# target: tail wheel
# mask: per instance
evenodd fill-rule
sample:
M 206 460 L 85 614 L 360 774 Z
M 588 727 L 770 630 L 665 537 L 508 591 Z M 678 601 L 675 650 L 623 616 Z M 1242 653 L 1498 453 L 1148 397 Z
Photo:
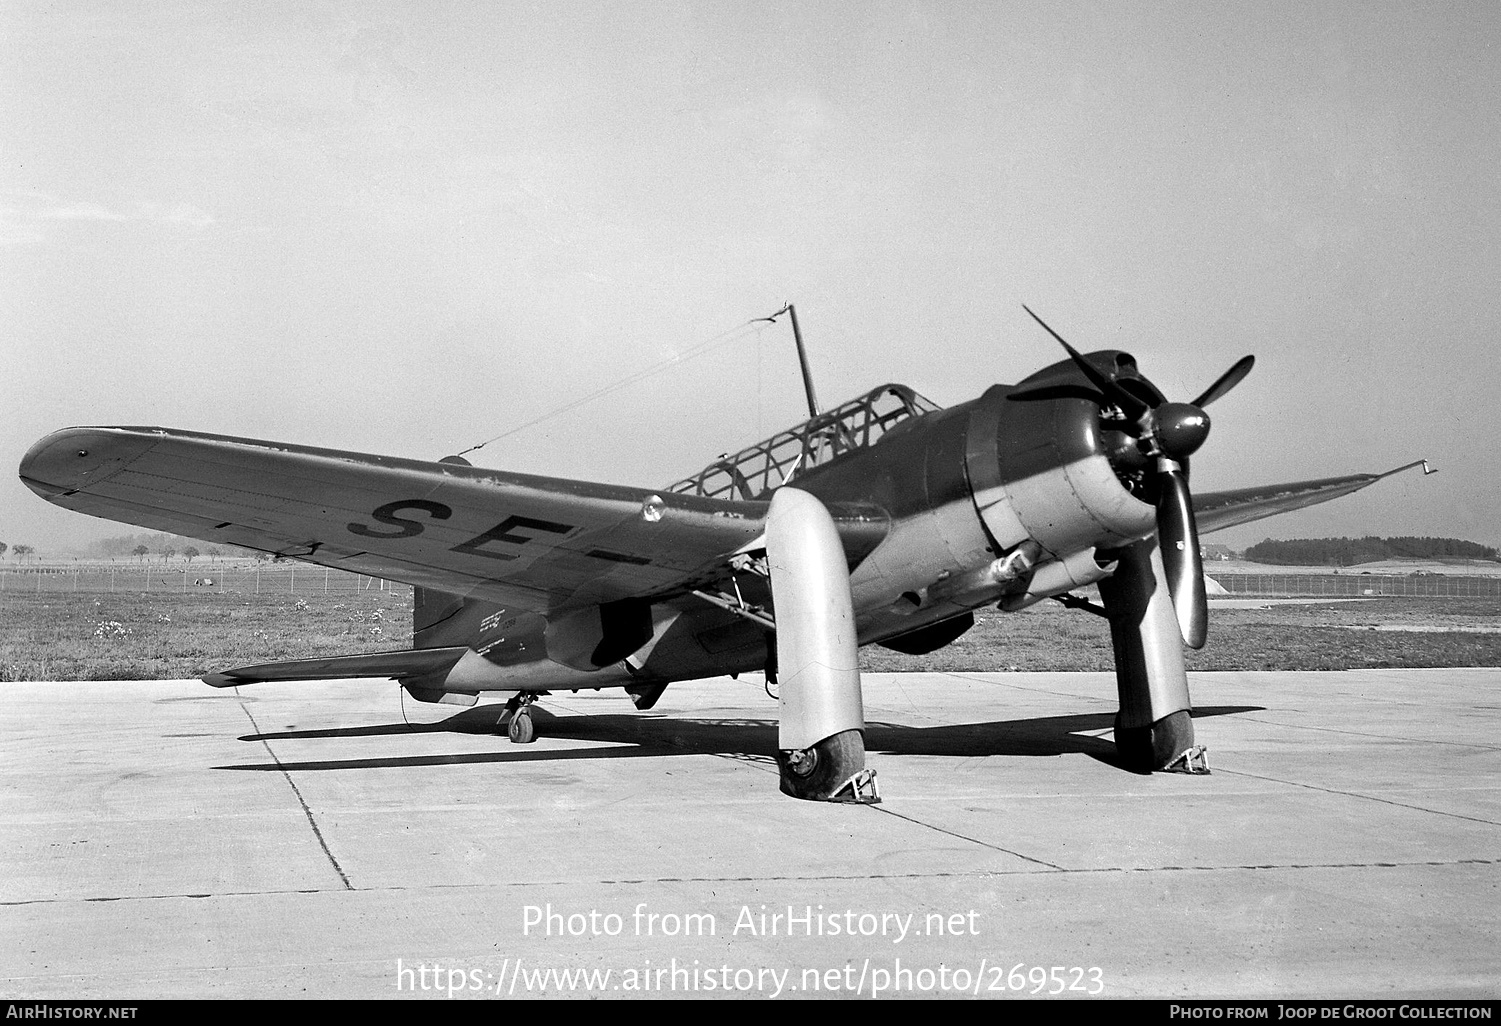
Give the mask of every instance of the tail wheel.
M 1195 745 L 1195 737 L 1191 714 L 1186 710 L 1180 710 L 1167 716 L 1148 727 L 1121 728 L 1119 713 L 1116 718 L 1115 740 L 1119 754 L 1128 767 L 1139 772 L 1150 772 L 1164 769 Z
M 530 715 L 524 709 L 519 711 L 511 718 L 508 728 L 508 736 L 513 743 L 520 744 L 525 744 L 533 742 L 536 736 L 534 723 Z
M 865 769 L 865 749 L 862 731 L 851 729 L 837 733 L 807 749 L 796 751 L 777 751 L 777 761 L 780 772 L 782 792 L 793 797 L 808 800 L 828 800 Z

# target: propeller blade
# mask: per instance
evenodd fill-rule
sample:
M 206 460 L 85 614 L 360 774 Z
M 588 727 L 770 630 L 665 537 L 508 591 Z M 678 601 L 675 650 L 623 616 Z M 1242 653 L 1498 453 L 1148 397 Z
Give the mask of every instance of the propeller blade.
M 1056 340 L 1063 346 L 1073 362 L 1090 382 L 1126 415 L 1127 419 L 1134 421 L 1140 419 L 1151 407 L 1120 387 L 1091 364 L 1034 312 L 1023 303 L 1024 310 Z
M 1208 614 L 1201 553 L 1187 480 L 1182 470 L 1169 460 L 1167 467 L 1159 472 L 1161 492 L 1157 505 L 1157 525 L 1158 541 L 1171 596 L 1184 642 L 1192 649 L 1202 649 L 1207 639 Z
M 1101 393 L 1081 385 L 1061 384 L 1063 385 L 1045 386 L 1010 393 L 1007 398 L 1013 401 L 1036 401 L 1069 398 L 1085 399 L 1101 406 L 1108 405 L 1109 400 Z
M 1248 355 L 1237 362 L 1196 399 L 1191 402 L 1193 406 L 1203 407 L 1226 394 L 1248 375 L 1254 365 L 1254 356 Z

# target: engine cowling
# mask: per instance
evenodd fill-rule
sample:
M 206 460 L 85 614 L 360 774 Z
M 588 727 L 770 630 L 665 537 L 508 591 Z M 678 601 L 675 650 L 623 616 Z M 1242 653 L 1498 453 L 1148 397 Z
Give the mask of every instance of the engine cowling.
M 1155 507 L 1138 495 L 1134 485 L 1136 455 L 1121 434 L 1103 429 L 1098 407 L 1086 399 L 1064 398 L 1052 402 L 1016 403 L 1005 399 L 1013 388 L 995 385 L 976 402 L 971 414 L 968 435 L 967 467 L 976 508 L 987 530 L 1004 552 L 1029 540 L 1041 547 L 1045 559 L 1063 560 L 1080 551 L 1115 548 L 1147 536 L 1155 530 Z M 1028 381 L 1045 380 L 1054 367 Z M 1126 354 L 1107 354 L 1129 362 Z

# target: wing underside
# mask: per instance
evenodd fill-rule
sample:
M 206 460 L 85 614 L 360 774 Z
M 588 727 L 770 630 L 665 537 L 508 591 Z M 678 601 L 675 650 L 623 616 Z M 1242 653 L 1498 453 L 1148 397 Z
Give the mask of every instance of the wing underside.
M 468 650 L 463 646 L 457 646 L 295 660 L 288 660 L 242 667 L 206 675 L 204 681 L 214 687 L 232 687 L 251 683 L 315 681 L 336 679 L 379 678 L 412 678 L 448 671 Z
M 764 530 L 767 502 L 730 500 L 577 481 L 166 429 L 162 428 L 65 428 L 34 445 L 21 464 L 22 481 L 50 502 L 80 512 L 219 543 L 231 544 L 541 613 L 632 599 L 679 595 L 719 577 L 729 556 L 756 545 Z M 1361 474 L 1195 495 L 1194 512 L 1202 534 L 1329 501 L 1399 472 L 1427 464 L 1420 461 L 1380 474 Z M 832 510 L 853 562 L 885 533 L 884 510 L 837 504 Z
M 22 481 L 50 502 L 80 512 L 218 543 L 229 544 L 541 612 L 680 591 L 714 572 L 733 553 L 760 537 L 767 503 L 732 501 L 338 451 L 154 428 L 71 428 L 51 434 L 34 445 L 21 464 Z
M 1360 474 L 1275 485 L 1197 494 L 1194 498 L 1194 512 L 1200 535 L 1315 505 L 1355 492 L 1387 477 L 1419 466 L 1423 467 L 1425 474 L 1434 472 L 1425 461 L 1419 460 L 1380 474 Z

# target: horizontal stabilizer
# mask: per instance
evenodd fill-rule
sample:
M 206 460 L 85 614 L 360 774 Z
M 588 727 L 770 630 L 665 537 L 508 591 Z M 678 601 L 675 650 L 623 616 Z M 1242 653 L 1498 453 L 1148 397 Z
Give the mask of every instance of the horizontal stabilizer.
M 232 687 L 244 684 L 279 681 L 305 681 L 359 678 L 408 678 L 445 672 L 452 667 L 467 650 L 466 646 L 454 646 L 274 662 L 225 670 L 202 677 L 204 682 L 215 687 Z

